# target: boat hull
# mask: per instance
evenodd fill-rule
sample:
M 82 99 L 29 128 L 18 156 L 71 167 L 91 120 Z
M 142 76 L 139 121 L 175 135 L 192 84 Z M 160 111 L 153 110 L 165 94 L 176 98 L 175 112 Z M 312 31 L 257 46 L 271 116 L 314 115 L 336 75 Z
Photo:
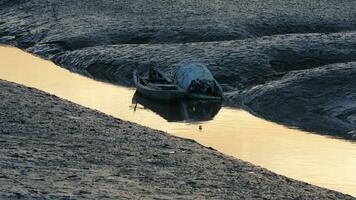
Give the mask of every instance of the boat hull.
M 187 96 L 192 99 L 203 100 L 221 101 L 223 100 L 223 97 L 219 96 L 214 96 L 202 94 L 192 93 Z
M 144 86 L 143 87 L 137 86 L 137 92 L 142 95 L 148 98 L 166 102 L 176 102 L 182 100 L 185 96 L 185 92 L 183 91 L 161 91 L 151 90 L 151 89 Z
M 151 88 L 153 87 L 149 87 L 140 83 L 139 78 L 139 76 L 136 71 L 134 74 L 134 80 L 136 87 L 136 91 L 143 96 L 148 98 L 160 101 L 167 102 L 175 102 L 180 101 L 186 96 L 186 92 L 182 89 L 178 87 L 175 89 L 162 90 Z

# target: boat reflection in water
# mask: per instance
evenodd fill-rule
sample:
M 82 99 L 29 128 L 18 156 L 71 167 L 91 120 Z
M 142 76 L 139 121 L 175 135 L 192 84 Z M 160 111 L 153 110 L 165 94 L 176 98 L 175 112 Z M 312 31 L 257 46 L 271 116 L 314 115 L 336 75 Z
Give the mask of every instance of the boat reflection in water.
M 167 104 L 142 97 L 141 95 L 136 92 L 132 99 L 132 104 L 134 105 L 134 109 L 136 112 L 137 104 L 142 105 L 145 109 L 149 109 L 165 119 L 169 122 L 183 122 L 190 123 L 206 121 L 212 120 L 219 111 L 221 109 L 222 103 L 221 101 L 192 100 L 186 100 L 173 104 Z

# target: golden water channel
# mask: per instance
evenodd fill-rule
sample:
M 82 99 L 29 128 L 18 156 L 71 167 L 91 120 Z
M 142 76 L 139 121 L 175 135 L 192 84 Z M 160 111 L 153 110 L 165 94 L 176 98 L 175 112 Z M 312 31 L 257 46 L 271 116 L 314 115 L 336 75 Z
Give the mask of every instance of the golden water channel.
M 288 128 L 256 117 L 243 110 L 227 108 L 222 107 L 220 110 L 213 106 L 212 112 L 208 110 L 207 115 L 214 113 L 210 117 L 203 118 L 190 113 L 196 108 L 189 105 L 182 113 L 176 112 L 182 108 L 161 107 L 162 113 L 157 114 L 146 108 L 154 106 L 138 104 L 135 110 L 131 100 L 136 90 L 97 81 L 68 71 L 53 64 L 13 47 L 0 46 L 0 79 L 6 80 L 33 87 L 71 101 L 89 108 L 95 109 L 118 118 L 138 123 L 156 129 L 162 130 L 176 136 L 193 139 L 203 145 L 212 147 L 223 153 L 252 163 L 261 166 L 279 174 L 320 186 L 356 196 L 356 143 L 322 136 Z M 209 121 L 199 121 L 200 119 Z M 215 111 L 219 111 L 216 115 Z

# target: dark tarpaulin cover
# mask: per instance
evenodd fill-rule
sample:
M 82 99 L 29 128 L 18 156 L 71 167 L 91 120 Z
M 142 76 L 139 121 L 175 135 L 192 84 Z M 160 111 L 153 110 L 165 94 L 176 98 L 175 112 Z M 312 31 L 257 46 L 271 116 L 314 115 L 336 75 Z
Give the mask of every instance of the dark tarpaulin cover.
M 180 67 L 176 73 L 175 76 L 178 86 L 182 88 L 187 91 L 189 91 L 193 88 L 191 88 L 192 84 L 200 83 L 201 87 L 202 88 L 199 88 L 200 91 L 204 91 L 205 89 L 210 87 L 213 91 L 212 92 L 220 93 L 221 92 L 221 88 L 219 84 L 215 79 L 211 73 L 206 66 L 200 63 L 190 62 L 184 62 Z

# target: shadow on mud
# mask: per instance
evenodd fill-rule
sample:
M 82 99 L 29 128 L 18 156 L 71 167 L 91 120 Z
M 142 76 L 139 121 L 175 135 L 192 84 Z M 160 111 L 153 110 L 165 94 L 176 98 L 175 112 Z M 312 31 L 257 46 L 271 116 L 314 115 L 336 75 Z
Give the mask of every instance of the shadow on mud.
M 142 105 L 145 109 L 149 109 L 163 118 L 169 122 L 179 122 L 192 123 L 212 120 L 217 114 L 220 111 L 222 104 L 220 101 L 213 101 L 191 100 L 185 100 L 181 102 L 174 104 L 167 104 L 148 99 L 143 97 L 137 93 L 135 93 L 132 99 L 132 103 L 134 106 L 135 113 L 137 111 L 138 105 Z

